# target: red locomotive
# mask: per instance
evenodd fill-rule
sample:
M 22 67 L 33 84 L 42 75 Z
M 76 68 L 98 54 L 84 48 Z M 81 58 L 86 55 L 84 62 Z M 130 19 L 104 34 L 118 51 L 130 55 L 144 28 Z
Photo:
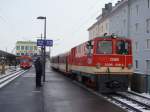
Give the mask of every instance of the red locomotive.
M 28 68 L 32 67 L 32 58 L 29 56 L 21 56 L 19 57 L 20 63 L 20 68 L 26 69 L 30 69 Z
M 102 93 L 106 93 L 120 91 L 126 91 L 128 87 L 129 82 L 129 78 L 132 74 L 133 73 L 132 52 L 131 40 L 130 39 L 113 36 L 104 36 L 102 37 L 98 37 L 72 48 L 70 52 L 53 57 L 52 56 L 51 63 L 51 67 L 55 69 L 57 69 L 63 72 L 70 73 L 69 75 L 73 77 L 79 81 L 91 87 L 97 88 L 98 91 Z

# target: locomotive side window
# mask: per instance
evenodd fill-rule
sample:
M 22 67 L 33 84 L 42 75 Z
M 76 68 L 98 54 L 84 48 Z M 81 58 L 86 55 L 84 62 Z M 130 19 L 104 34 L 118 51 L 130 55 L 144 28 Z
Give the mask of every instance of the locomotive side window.
M 125 41 L 121 40 L 122 41 L 118 41 L 117 44 L 117 54 L 129 54 L 129 43 Z
M 112 54 L 112 41 L 108 41 L 104 40 L 105 41 L 99 41 L 97 45 L 97 51 L 96 49 L 97 54 Z

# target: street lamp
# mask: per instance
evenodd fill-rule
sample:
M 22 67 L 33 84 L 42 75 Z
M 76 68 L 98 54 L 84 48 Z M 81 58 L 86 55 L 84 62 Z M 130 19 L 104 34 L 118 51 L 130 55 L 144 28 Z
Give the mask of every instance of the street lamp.
M 46 53 L 45 44 L 43 47 L 43 57 L 42 55 L 43 59 L 42 57 L 43 61 L 42 66 L 43 64 L 42 68 L 43 66 L 43 74 L 42 72 L 43 78 L 43 82 L 45 82 L 45 67 L 46 57 Z M 37 19 L 41 19 L 44 20 L 44 42 L 46 39 L 46 17 L 40 16 L 38 17 L 37 18 Z

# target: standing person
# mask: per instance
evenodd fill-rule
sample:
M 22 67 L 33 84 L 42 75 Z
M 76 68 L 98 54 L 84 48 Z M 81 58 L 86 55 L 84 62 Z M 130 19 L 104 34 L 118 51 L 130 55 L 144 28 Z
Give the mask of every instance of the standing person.
M 42 64 L 40 58 L 38 57 L 35 62 L 34 64 L 35 64 L 36 78 L 36 87 L 41 87 L 41 83 L 42 71 Z
M 2 64 L 2 69 L 1 74 L 5 74 L 5 63 L 3 59 Z

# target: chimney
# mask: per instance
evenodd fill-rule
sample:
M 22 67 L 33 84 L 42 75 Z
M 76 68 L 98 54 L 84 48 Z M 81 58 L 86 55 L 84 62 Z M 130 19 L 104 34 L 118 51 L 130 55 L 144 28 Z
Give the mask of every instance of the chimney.
M 106 9 L 104 8 L 102 8 L 102 15 L 105 15 L 106 13 Z
M 105 4 L 105 8 L 102 8 L 102 15 L 104 15 L 108 13 L 112 10 L 112 3 L 107 3 L 109 4 Z
M 108 10 L 111 11 L 112 9 L 112 3 L 108 3 Z
M 115 5 L 115 6 L 119 5 L 121 1 L 118 1 Z
M 107 11 L 109 7 L 108 4 L 105 4 L 105 8 Z

